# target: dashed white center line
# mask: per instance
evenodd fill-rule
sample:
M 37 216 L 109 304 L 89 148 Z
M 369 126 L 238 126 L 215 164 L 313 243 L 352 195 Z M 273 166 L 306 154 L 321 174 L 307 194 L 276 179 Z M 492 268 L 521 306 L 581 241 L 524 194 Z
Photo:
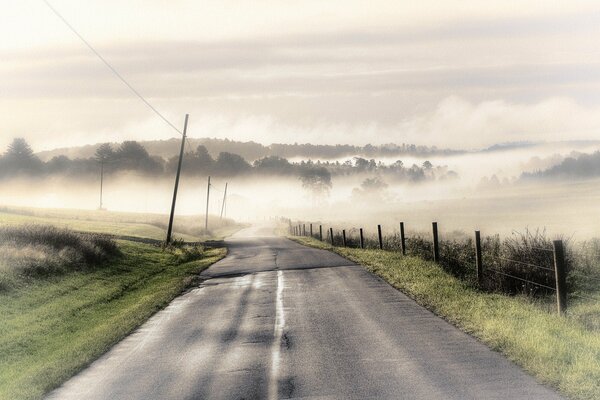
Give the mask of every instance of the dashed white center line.
M 271 369 L 269 385 L 268 397 L 270 400 L 274 400 L 278 399 L 278 388 L 281 344 L 285 322 L 285 318 L 282 299 L 284 286 L 283 271 L 279 270 L 278 273 L 276 297 L 276 314 L 274 328 L 274 340 L 272 344 L 271 357 Z

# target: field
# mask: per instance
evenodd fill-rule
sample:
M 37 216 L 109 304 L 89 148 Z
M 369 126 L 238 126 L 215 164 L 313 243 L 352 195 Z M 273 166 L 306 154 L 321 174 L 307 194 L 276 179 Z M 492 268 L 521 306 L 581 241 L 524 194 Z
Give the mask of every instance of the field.
M 462 279 L 449 272 L 441 265 L 417 256 L 403 256 L 399 251 L 335 247 L 314 238 L 293 236 L 293 239 L 305 244 L 334 251 L 362 265 L 437 314 L 481 340 L 492 348 L 501 352 L 535 376 L 539 381 L 553 386 L 570 398 L 577 399 L 596 399 L 600 397 L 600 304 L 596 301 L 573 298 L 567 316 L 559 316 L 555 310 L 555 299 L 549 295 L 528 296 L 524 293 L 508 295 L 499 292 L 476 289 L 468 280 Z
M 197 274 L 225 255 L 225 248 L 206 248 L 199 244 L 189 245 L 181 243 L 166 247 L 159 245 L 165 232 L 147 216 L 131 214 L 118 214 L 117 222 L 110 220 L 116 215 L 103 212 L 77 212 L 56 210 L 4 209 L 0 214 L 0 338 L 0 399 L 39 399 L 101 355 L 193 283 Z M 209 237 L 194 234 L 194 226 L 181 224 L 179 228 L 189 233 L 176 232 L 175 238 L 197 241 Z M 240 227 L 229 221 L 213 231 L 214 240 Z M 155 243 L 144 243 L 145 239 L 156 239 Z M 132 240 L 116 239 L 131 236 Z
M 167 215 L 104 211 L 29 208 L 19 207 L 0 207 L 0 225 L 43 224 L 69 228 L 77 231 L 81 231 L 159 240 L 165 240 L 168 217 Z M 174 222 L 174 237 L 188 241 L 193 241 L 222 238 L 239 229 L 239 225 L 228 219 L 221 220 L 217 217 L 209 215 L 209 235 L 204 234 L 204 216 L 176 216 Z

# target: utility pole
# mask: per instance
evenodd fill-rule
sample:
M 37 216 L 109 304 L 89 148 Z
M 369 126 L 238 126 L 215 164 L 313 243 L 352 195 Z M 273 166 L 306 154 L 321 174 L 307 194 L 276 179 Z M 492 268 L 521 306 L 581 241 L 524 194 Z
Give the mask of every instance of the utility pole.
M 223 214 L 224 212 L 226 199 L 228 183 L 226 181 L 225 187 L 223 199 L 221 211 L 220 218 L 221 219 L 223 218 Z
M 169 244 L 171 241 L 172 232 L 174 216 L 178 188 L 181 169 L 185 143 L 189 114 L 186 114 L 185 117 L 183 133 L 178 164 L 175 183 L 170 215 L 167 233 L 166 243 Z
M 210 180 L 211 180 L 210 176 L 208 177 L 207 194 L 206 206 L 205 225 L 205 233 L 208 234 L 208 217 L 209 207 L 210 187 L 211 185 Z
M 103 177 L 104 163 L 104 159 L 103 157 L 100 161 L 101 165 L 101 174 L 100 179 L 101 177 L 100 184 L 100 198 L 99 209 L 100 211 L 103 210 Z

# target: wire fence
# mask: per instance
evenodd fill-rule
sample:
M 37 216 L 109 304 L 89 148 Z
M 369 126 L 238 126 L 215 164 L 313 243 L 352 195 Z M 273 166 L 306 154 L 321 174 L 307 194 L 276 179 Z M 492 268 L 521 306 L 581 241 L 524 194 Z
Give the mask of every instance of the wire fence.
M 404 255 L 415 256 L 434 261 L 456 276 L 474 282 L 481 290 L 500 291 L 512 294 L 518 293 L 547 295 L 552 294 L 556 296 L 558 312 L 562 315 L 567 308 L 567 296 L 590 301 L 599 301 L 600 298 L 574 291 L 568 292 L 568 261 L 562 240 L 551 241 L 538 235 L 524 235 L 510 241 L 501 242 L 497 235 L 481 239 L 480 233 L 476 230 L 474 239 L 468 237 L 461 241 L 453 240 L 440 240 L 437 223 L 432 223 L 432 234 L 416 233 L 406 234 L 404 222 L 399 224 L 400 230 L 390 235 L 382 235 L 381 224 L 367 236 L 363 228 L 338 229 L 310 223 L 305 223 L 293 225 L 290 220 L 290 235 L 310 236 L 329 243 L 334 246 L 369 249 L 381 249 L 400 252 Z M 585 276 L 591 282 L 600 282 L 600 276 Z

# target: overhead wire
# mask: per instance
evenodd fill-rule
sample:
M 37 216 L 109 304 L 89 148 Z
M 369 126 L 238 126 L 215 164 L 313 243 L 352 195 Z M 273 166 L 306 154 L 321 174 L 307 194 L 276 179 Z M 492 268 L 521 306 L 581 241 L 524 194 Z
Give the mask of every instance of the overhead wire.
M 177 132 L 183 136 L 183 132 L 178 128 L 161 113 L 140 93 L 103 57 L 68 21 L 48 0 L 42 0 L 54 14 L 78 37 L 104 64 L 121 82 L 129 88 L 131 92 L 135 94 L 139 99 L 167 124 Z

